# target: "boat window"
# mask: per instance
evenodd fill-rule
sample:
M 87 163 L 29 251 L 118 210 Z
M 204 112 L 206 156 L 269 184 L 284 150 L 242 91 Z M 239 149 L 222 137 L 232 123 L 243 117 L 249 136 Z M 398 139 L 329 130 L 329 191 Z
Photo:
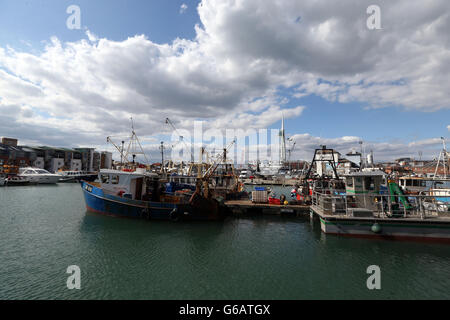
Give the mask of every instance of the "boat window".
M 30 170 L 27 170 L 23 173 L 26 174 L 33 174 L 34 172 Z
M 38 173 L 41 174 L 45 174 L 49 173 L 45 170 L 40 169 L 35 171 Z
M 347 182 L 346 182 L 348 187 L 353 187 L 353 179 L 351 178 L 347 178 Z
M 412 180 L 406 180 L 406 186 L 412 186 L 413 184 L 412 185 Z
M 373 191 L 375 188 L 374 181 L 373 177 L 365 177 L 365 186 L 364 186 L 366 189 L 367 190 Z
M 420 187 L 424 187 L 424 181 L 420 180 L 415 180 L 414 182 L 414 186 Z
M 117 175 L 112 175 L 111 178 L 111 184 L 118 184 L 119 182 L 119 176 Z
M 109 182 L 109 175 L 101 175 L 101 180 L 103 184 L 108 184 Z

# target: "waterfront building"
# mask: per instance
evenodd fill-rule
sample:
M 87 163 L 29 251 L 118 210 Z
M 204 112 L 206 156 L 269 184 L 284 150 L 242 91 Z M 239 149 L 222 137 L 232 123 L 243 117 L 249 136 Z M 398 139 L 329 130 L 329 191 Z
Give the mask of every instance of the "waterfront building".
M 82 171 L 92 172 L 95 171 L 94 168 L 94 158 L 95 148 L 75 148 L 76 151 L 80 152 L 81 155 Z
M 100 170 L 101 162 L 101 154 L 98 152 L 94 151 L 93 156 L 93 167 L 91 171 L 95 171 L 96 172 Z
M 111 152 L 103 151 L 101 153 L 101 158 L 100 169 L 112 169 L 112 154 Z
M 27 166 L 31 164 L 35 157 L 35 153 L 31 152 L 28 150 L 23 150 L 21 147 L 9 145 L 1 143 L 0 146 L 0 166 L 6 165 L 21 166 L 19 167 Z
M 17 147 L 18 145 L 18 139 L 2 137 L 1 143 L 5 145 L 13 147 Z
M 57 172 L 58 170 L 73 171 L 84 171 L 95 172 L 100 170 L 100 168 L 108 169 L 112 169 L 112 153 L 108 152 L 96 152 L 94 148 L 77 148 L 73 149 L 67 148 L 58 148 L 46 146 L 18 146 L 18 139 L 2 137 L 0 145 L 0 168 L 4 165 L 11 165 L 21 167 L 31 167 L 48 170 L 50 172 Z

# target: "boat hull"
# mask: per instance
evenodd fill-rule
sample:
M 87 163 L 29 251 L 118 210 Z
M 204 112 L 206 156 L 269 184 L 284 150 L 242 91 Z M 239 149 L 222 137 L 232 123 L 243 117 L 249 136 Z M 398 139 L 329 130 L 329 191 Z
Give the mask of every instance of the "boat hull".
M 138 219 L 155 220 L 170 220 L 174 221 L 183 220 L 218 220 L 224 217 L 217 211 L 212 208 L 205 206 L 200 208 L 187 204 L 133 200 L 126 198 L 105 194 L 102 189 L 83 180 L 81 184 L 83 190 L 86 207 L 88 211 L 107 215 Z
M 98 176 L 93 174 L 94 175 L 89 175 L 71 176 L 62 176 L 59 178 L 59 182 L 62 183 L 78 183 L 82 181 L 93 182 L 97 179 Z
M 419 221 L 404 219 L 354 219 L 350 218 L 346 219 L 338 219 L 326 217 L 320 217 L 321 228 L 324 233 L 337 235 L 370 238 L 374 238 L 390 240 L 410 240 L 437 241 L 450 242 L 450 220 L 446 221 L 426 220 Z
M 30 175 L 28 176 L 23 176 L 32 184 L 55 184 L 59 182 L 59 177 L 56 175 L 47 176 L 45 175 Z

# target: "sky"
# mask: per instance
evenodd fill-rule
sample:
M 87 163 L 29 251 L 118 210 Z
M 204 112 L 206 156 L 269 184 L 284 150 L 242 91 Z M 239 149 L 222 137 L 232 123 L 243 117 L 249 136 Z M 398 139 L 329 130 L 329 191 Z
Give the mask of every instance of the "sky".
M 315 149 L 324 144 L 344 154 L 354 149 L 359 150 L 359 141 L 363 141 L 366 152 L 373 150 L 376 161 L 407 157 L 430 159 L 437 157 L 442 146 L 441 137 L 450 138 L 450 2 L 443 0 L 340 0 L 278 0 L 270 1 L 250 0 L 152 1 L 98 0 L 85 1 L 39 0 L 0 0 L 0 136 L 19 138 L 19 144 L 76 147 L 92 146 L 112 151 L 114 147 L 106 144 L 106 136 L 112 136 L 117 142 L 130 133 L 130 116 L 146 151 L 155 162 L 158 158 L 161 139 L 169 146 L 173 129 L 164 122 L 168 116 L 178 130 L 193 131 L 194 121 L 204 121 L 204 129 L 278 129 L 284 115 L 286 135 L 296 144 L 290 158 L 310 160 Z M 369 29 L 366 21 L 374 16 L 366 9 L 375 3 L 380 9 L 380 29 Z M 69 29 L 67 23 L 74 12 L 66 9 L 75 4 L 80 10 L 80 29 Z

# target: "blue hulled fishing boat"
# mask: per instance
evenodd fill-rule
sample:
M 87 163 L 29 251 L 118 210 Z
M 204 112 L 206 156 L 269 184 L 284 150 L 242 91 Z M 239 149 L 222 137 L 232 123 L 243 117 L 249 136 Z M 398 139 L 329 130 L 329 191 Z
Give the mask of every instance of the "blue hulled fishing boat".
M 109 215 L 133 218 L 164 220 L 218 220 L 224 218 L 224 211 L 220 206 L 219 202 L 212 198 L 205 198 L 201 194 L 187 190 L 179 190 L 174 193 L 166 192 L 164 185 L 160 180 L 158 175 L 153 173 L 148 173 L 143 170 L 140 171 L 128 172 L 117 170 L 101 170 L 99 174 L 99 183 L 82 181 L 82 186 L 87 210 L 93 212 Z

